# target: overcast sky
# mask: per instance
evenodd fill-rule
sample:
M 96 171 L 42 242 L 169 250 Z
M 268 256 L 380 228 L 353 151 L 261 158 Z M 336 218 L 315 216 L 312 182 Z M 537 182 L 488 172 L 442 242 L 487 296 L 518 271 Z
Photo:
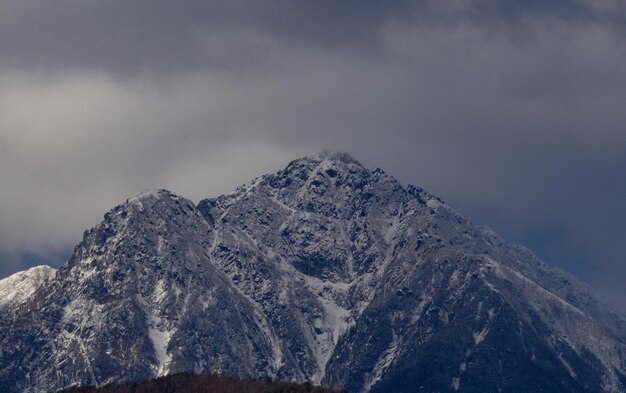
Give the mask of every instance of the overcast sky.
M 100 221 L 106 210 L 146 189 L 167 188 L 195 201 L 227 192 L 257 176 L 284 167 L 290 160 L 326 149 L 348 152 L 368 167 L 378 166 L 405 183 L 417 184 L 434 193 L 475 223 L 489 226 L 509 241 L 528 246 L 547 262 L 561 267 L 594 286 L 614 306 L 626 311 L 626 85 L 626 7 L 621 0 L 506 0 L 358 1 L 210 1 L 18 0 L 0 2 L 0 278 L 38 262 L 59 266 L 82 238 L 82 232 Z

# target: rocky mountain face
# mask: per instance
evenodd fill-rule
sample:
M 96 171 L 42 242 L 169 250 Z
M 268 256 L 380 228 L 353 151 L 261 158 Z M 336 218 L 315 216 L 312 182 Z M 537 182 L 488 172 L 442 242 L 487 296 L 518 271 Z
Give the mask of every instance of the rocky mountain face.
M 50 278 L 34 281 L 37 289 L 0 308 L 0 384 L 5 392 L 43 392 L 78 384 L 124 383 L 177 372 L 215 372 L 240 377 L 268 377 L 300 382 L 306 381 L 356 392 L 625 392 L 626 383 L 626 324 L 624 318 L 608 310 L 588 288 L 570 276 L 544 264 L 526 249 L 505 243 L 492 232 L 471 224 L 439 199 L 417 187 L 403 185 L 380 169 L 368 170 L 346 154 L 323 154 L 293 161 L 282 171 L 261 177 L 227 195 L 201 201 L 198 205 L 164 190 L 138 195 L 107 213 L 102 223 L 86 232 L 70 260 Z M 18 290 L 10 278 L 0 281 L 0 291 Z

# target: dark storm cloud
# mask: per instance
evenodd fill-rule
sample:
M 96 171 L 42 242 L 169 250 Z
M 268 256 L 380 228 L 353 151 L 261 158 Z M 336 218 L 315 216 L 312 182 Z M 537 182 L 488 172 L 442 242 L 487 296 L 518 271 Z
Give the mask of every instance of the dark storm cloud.
M 0 50 L 7 55 L 0 60 L 5 66 L 50 69 L 92 69 L 131 75 L 148 71 L 174 72 L 196 68 L 244 67 L 260 60 L 265 51 L 275 50 L 278 45 L 366 46 L 376 38 L 376 28 L 390 16 L 407 14 L 407 8 L 400 1 L 388 6 L 374 1 L 356 3 L 343 1 L 297 2 L 284 1 L 224 2 L 190 1 L 175 3 L 168 1 L 95 1 L 64 0 L 59 2 L 26 1 L 3 5 L 0 17 Z
M 167 1 L 96 1 L 63 0 L 54 2 L 30 1 L 3 3 L 0 15 L 0 52 L 4 54 L 0 60 L 5 66 L 48 70 L 89 69 L 133 75 L 148 71 L 174 72 L 195 67 L 243 67 L 262 60 L 266 51 L 276 50 L 278 45 L 305 45 L 335 48 L 343 50 L 371 50 L 378 44 L 380 26 L 392 20 L 450 24 L 469 22 L 512 29 L 511 24 L 526 23 L 528 19 L 552 17 L 571 22 L 589 23 L 598 22 L 624 28 L 624 5 L 620 2 L 600 2 L 567 0 L 497 1 L 396 1 L 390 2 L 368 1 L 335 1 L 327 0 L 311 2 L 276 1 L 227 1 L 223 2 L 189 1 L 174 3 Z
M 493 227 L 507 239 L 530 246 L 549 262 L 563 267 L 592 284 L 622 308 L 626 308 L 620 277 L 626 277 L 626 133 L 625 129 L 626 75 L 625 7 L 622 1 L 532 1 L 304 2 L 274 2 L 44 1 L 5 2 L 0 7 L 0 256 L 2 275 L 50 255 L 55 263 L 108 208 L 143 189 L 165 187 L 196 200 L 226 192 L 257 175 L 282 167 L 291 159 L 323 149 L 346 150 L 369 166 L 380 166 L 403 181 L 418 184 L 438 194 L 473 221 Z

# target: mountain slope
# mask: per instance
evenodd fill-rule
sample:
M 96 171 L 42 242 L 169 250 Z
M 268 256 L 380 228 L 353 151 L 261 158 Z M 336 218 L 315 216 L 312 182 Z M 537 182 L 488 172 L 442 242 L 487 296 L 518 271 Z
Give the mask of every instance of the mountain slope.
M 0 384 L 10 391 L 38 391 L 81 383 L 98 384 L 139 380 L 174 372 L 217 372 L 244 377 L 267 376 L 296 381 L 311 381 L 356 392 L 417 391 L 496 391 L 623 392 L 625 384 L 626 337 L 623 318 L 607 310 L 589 289 L 569 276 L 543 264 L 527 250 L 504 243 L 491 231 L 472 225 L 437 198 L 414 186 L 404 186 L 380 169 L 368 170 L 347 154 L 324 154 L 292 161 L 283 171 L 258 178 L 228 195 L 202 201 L 197 205 L 164 190 L 140 195 L 106 213 L 103 223 L 88 231 L 69 262 L 26 301 L 10 308 L 0 320 Z
M 56 270 L 48 266 L 43 265 L 31 268 L 25 271 L 19 272 L 0 280 L 0 310 L 5 307 L 13 306 L 29 298 L 39 287 L 43 285 L 45 281 L 52 278 L 55 274 Z

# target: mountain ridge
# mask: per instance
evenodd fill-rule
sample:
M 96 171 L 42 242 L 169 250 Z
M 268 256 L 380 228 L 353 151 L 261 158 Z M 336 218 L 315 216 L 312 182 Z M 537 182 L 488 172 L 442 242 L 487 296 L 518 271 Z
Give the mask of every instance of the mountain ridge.
M 53 276 L 56 270 L 46 265 L 36 266 L 24 271 L 18 272 L 5 278 L 0 280 L 0 309 L 19 303 L 25 300 L 37 290 L 47 280 Z
M 346 153 L 323 153 L 291 161 L 283 170 L 257 178 L 232 193 L 194 203 L 163 189 L 143 193 L 110 210 L 99 225 L 86 232 L 71 259 L 24 304 L 11 308 L 9 317 L 0 318 L 0 343 L 17 342 L 17 348 L 0 351 L 0 382 L 14 391 L 40 391 L 43 385 L 62 387 L 75 382 L 97 384 L 138 380 L 174 372 L 219 372 L 246 377 L 265 376 L 295 381 L 310 381 L 357 392 L 413 391 L 417 388 L 445 391 L 591 391 L 624 391 L 625 349 L 624 319 L 607 308 L 579 282 L 544 264 L 527 249 L 507 244 L 491 231 L 476 227 L 436 197 L 416 186 L 404 186 L 379 168 L 368 170 Z M 54 371 L 45 370 L 45 364 L 55 364 Z M 523 379 L 530 371 L 535 380 Z

